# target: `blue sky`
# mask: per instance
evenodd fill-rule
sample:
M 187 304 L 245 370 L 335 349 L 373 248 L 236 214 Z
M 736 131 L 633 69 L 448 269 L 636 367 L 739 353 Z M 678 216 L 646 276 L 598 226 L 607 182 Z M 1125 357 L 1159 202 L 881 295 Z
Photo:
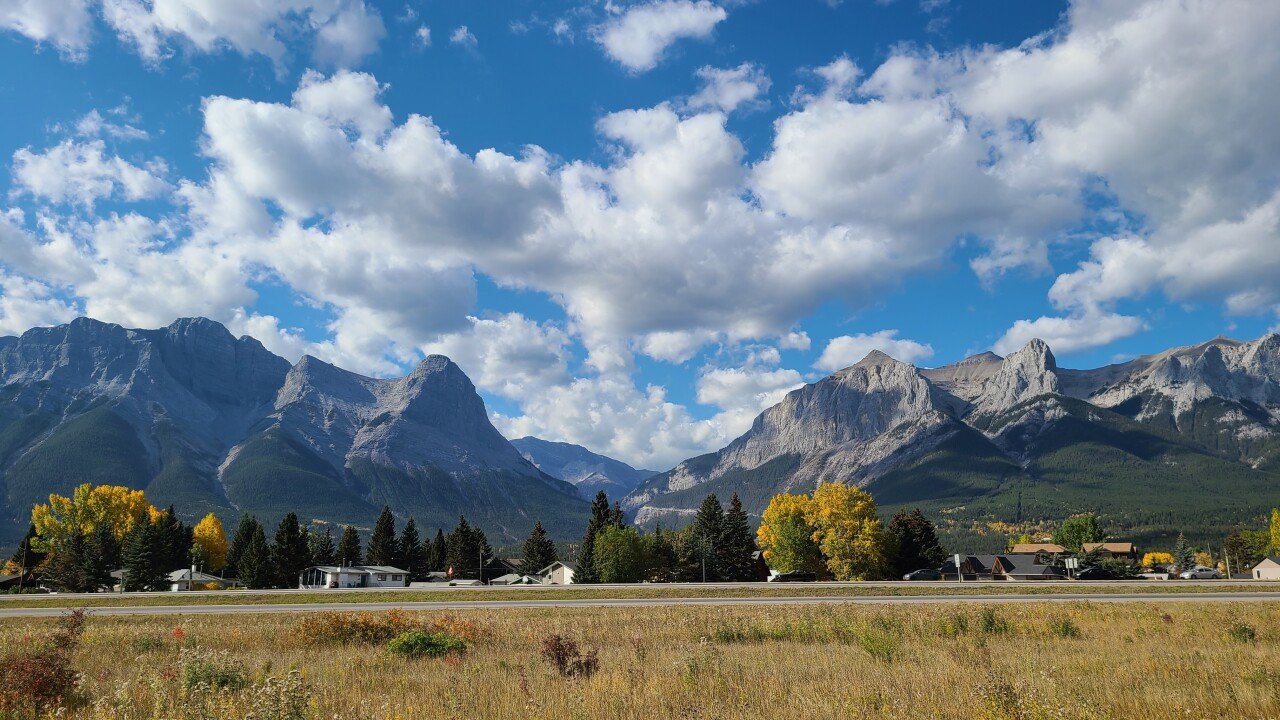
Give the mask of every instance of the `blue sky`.
M 428 351 L 449 353 L 474 378 L 503 432 L 576 442 L 654 469 L 723 445 L 780 395 L 878 349 L 921 365 L 941 365 L 990 348 L 1004 353 L 1044 336 L 1065 366 L 1090 367 L 1223 334 L 1252 339 L 1276 327 L 1280 310 L 1280 139 L 1276 8 L 1263 3 L 868 0 L 405 1 L 0 0 L 0 185 L 0 334 L 88 315 L 131 326 L 160 326 L 181 315 L 207 315 L 293 359 L 307 352 L 368 375 L 398 375 Z

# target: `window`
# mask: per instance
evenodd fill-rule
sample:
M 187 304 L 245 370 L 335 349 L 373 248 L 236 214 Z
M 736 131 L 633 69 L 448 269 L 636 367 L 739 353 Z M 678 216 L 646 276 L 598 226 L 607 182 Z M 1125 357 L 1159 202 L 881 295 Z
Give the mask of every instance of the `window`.
M 381 582 L 385 582 L 387 579 L 387 575 L 385 574 L 378 574 L 378 580 Z
M 397 574 L 392 576 L 392 580 L 395 581 L 402 581 L 403 578 L 402 575 Z

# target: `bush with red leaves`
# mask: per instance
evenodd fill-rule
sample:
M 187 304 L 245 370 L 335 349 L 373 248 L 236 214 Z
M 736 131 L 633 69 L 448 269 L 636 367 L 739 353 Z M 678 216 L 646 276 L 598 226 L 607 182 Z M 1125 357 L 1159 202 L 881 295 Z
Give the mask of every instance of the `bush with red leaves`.
M 76 610 L 59 618 L 57 630 L 49 636 L 28 646 L 9 651 L 0 660 L 0 717 L 9 718 L 39 717 L 50 710 L 77 703 L 80 678 L 71 663 L 72 656 L 83 632 L 86 617 L 84 610 Z

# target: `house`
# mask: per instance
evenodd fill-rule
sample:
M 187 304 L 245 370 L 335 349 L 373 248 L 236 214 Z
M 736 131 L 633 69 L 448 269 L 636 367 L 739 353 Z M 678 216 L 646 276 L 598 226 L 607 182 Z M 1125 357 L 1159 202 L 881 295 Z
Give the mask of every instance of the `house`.
M 239 585 L 238 581 L 223 578 L 191 569 L 184 569 L 171 572 L 168 577 L 171 591 L 185 591 L 209 589 L 215 589 L 222 590 Z
M 771 571 L 764 557 L 764 553 L 758 550 L 752 553 L 752 561 L 754 573 L 753 581 L 768 581 L 771 575 Z
M 1065 579 L 1065 570 L 1061 567 L 1040 563 L 1038 554 L 1017 554 L 1011 553 L 996 557 L 991 569 L 992 580 L 1011 581 L 1052 580 Z
M 961 569 L 964 581 L 989 580 L 1013 581 L 1032 580 L 1049 580 L 1065 578 L 1065 572 L 1060 568 L 1039 562 L 1038 555 L 1031 553 L 1007 553 L 999 555 L 970 555 L 962 558 Z M 954 560 L 949 560 L 940 568 L 944 580 L 957 580 L 957 572 Z
M 1013 554 L 1030 554 L 1037 555 L 1041 554 L 1050 555 L 1061 555 L 1067 552 L 1066 548 L 1060 545 L 1052 543 L 1018 543 L 1013 545 L 1010 551 Z
M 1251 577 L 1257 580 L 1280 580 L 1280 556 L 1273 556 L 1265 558 L 1252 568 Z
M 527 575 L 523 575 L 518 573 L 511 573 L 493 579 L 489 581 L 489 585 L 533 585 L 542 584 L 539 578 Z
M 959 575 L 966 581 L 991 579 L 991 569 L 998 555 L 969 555 L 962 559 Z M 940 569 L 944 580 L 956 580 L 958 575 L 954 559 L 948 559 Z
M 1100 543 L 1083 543 L 1082 548 L 1083 554 L 1089 554 L 1096 553 L 1101 559 L 1118 559 L 1136 561 L 1140 558 L 1137 546 L 1130 542 L 1102 542 Z
M 6 574 L 0 575 L 0 590 L 7 590 L 21 588 L 29 588 L 36 589 L 39 585 L 39 579 L 33 571 L 28 570 L 24 573 L 18 574 Z
M 574 576 L 578 569 L 575 563 L 557 561 L 538 571 L 536 575 L 541 578 L 543 584 L 558 585 L 565 585 L 572 584 Z
M 314 566 L 304 569 L 299 577 L 299 588 L 304 589 L 373 588 L 386 588 L 407 587 L 408 571 L 388 566 L 372 566 L 354 565 L 341 567 L 335 566 Z

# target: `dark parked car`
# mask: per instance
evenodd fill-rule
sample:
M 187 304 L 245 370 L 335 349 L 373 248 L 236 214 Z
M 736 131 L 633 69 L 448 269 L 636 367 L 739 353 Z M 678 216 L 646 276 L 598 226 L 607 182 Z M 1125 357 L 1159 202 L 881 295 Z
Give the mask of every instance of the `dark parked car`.
M 814 582 L 817 578 L 816 573 L 810 572 L 802 572 L 798 571 L 796 572 L 783 573 L 773 578 L 773 582 Z
M 933 569 L 918 569 L 902 576 L 904 581 L 936 581 L 942 579 L 942 574 L 939 570 Z
M 1075 579 L 1080 580 L 1110 580 L 1117 579 L 1117 576 L 1106 568 L 1101 566 L 1090 566 L 1079 570 L 1075 575 Z

